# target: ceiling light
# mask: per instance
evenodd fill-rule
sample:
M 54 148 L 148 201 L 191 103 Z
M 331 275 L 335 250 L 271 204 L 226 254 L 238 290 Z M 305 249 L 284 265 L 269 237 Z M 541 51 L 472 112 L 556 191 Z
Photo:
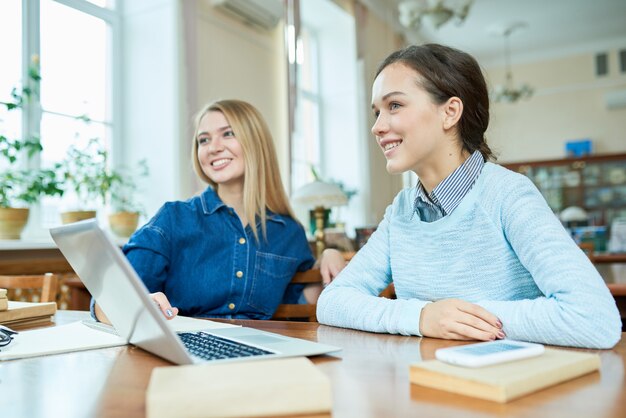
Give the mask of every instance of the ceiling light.
M 503 36 L 505 45 L 504 49 L 505 55 L 505 84 L 494 87 L 493 96 L 493 101 L 497 102 L 514 103 L 522 99 L 531 98 L 534 89 L 525 83 L 518 87 L 515 87 L 511 66 L 509 38 L 514 31 L 527 27 L 527 24 L 522 22 L 515 22 L 505 27 L 499 35 Z
M 452 19 L 456 20 L 457 25 L 461 24 L 467 16 L 472 0 L 468 0 L 462 5 L 457 7 L 447 6 L 444 4 L 444 0 L 409 0 L 401 2 L 398 6 L 399 16 L 399 21 L 404 27 L 412 29 L 420 29 L 424 21 L 428 22 L 437 29 Z

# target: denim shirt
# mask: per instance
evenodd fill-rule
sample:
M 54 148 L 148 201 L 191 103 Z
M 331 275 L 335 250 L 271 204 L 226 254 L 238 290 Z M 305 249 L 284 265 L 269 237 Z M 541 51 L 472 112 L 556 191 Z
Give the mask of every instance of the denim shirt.
M 260 223 L 257 219 L 258 244 L 249 225 L 244 229 L 233 209 L 225 205 L 212 188 L 208 187 L 202 194 L 187 200 L 166 203 L 151 220 L 134 234 L 123 248 L 125 254 L 151 293 L 160 291 L 166 295 L 173 306 L 179 308 L 181 316 L 264 319 L 270 318 L 280 303 L 298 303 L 302 293 L 303 285 L 288 285 L 295 272 L 309 270 L 315 263 L 303 228 L 295 219 L 267 211 L 266 236 L 264 240 Z

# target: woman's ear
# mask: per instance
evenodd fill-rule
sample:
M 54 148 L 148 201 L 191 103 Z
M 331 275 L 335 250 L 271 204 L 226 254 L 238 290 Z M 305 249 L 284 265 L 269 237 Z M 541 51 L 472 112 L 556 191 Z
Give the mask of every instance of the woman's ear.
M 463 103 L 460 98 L 455 96 L 450 98 L 442 105 L 443 119 L 443 126 L 444 130 L 448 130 L 456 126 L 462 115 L 463 111 Z

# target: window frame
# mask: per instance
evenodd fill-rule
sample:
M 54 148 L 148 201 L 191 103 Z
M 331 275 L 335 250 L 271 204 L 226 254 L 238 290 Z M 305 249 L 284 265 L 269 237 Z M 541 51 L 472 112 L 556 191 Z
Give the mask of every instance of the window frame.
M 317 31 L 312 27 L 308 26 L 305 22 L 301 22 L 301 31 L 298 37 L 297 45 L 299 50 L 297 52 L 298 79 L 296 83 L 296 94 L 297 100 L 296 113 L 301 112 L 303 108 L 302 103 L 305 99 L 317 107 L 317 119 L 314 124 L 318 127 L 316 134 L 315 143 L 317 149 L 318 160 L 313 166 L 319 174 L 323 168 L 321 158 L 323 151 L 323 143 L 321 133 L 323 130 L 323 104 L 322 95 L 320 89 L 320 82 L 319 41 Z M 314 80 L 312 90 L 304 88 L 299 78 L 303 64 L 309 65 L 309 69 Z M 301 33 L 305 30 L 309 39 L 312 40 L 311 45 L 312 53 L 308 55 L 312 58 L 309 62 L 304 62 L 304 50 L 305 46 L 302 41 L 303 37 Z M 296 183 L 294 176 L 296 170 L 292 170 L 290 181 L 292 192 L 305 185 Z M 297 124 L 295 132 L 300 133 L 302 129 L 302 123 L 297 123 L 300 119 L 297 114 L 294 118 Z M 296 161 L 303 161 L 299 158 L 295 158 L 293 151 L 290 155 L 291 167 L 294 167 Z M 291 151 L 295 148 L 293 142 L 290 146 Z M 290 141 L 294 141 L 294 136 L 292 136 Z
M 106 99 L 107 113 L 111 117 L 104 123 L 110 127 L 111 137 L 110 164 L 117 167 L 122 160 L 122 119 L 123 111 L 122 88 L 122 59 L 123 55 L 121 26 L 122 22 L 120 9 L 110 2 L 111 6 L 103 8 L 85 0 L 51 0 L 55 2 L 104 21 L 109 26 L 110 40 L 110 48 L 106 53 L 106 60 L 111 69 L 109 77 L 106 81 L 106 87 L 107 95 Z M 33 55 L 41 56 L 40 33 L 41 11 L 41 0 L 22 0 L 22 27 L 21 74 L 22 80 L 28 80 L 28 73 Z M 35 97 L 33 101 L 25 105 L 22 110 L 22 137 L 32 137 L 40 134 L 42 118 L 44 113 L 39 98 Z M 31 206 L 31 220 L 26 228 L 31 231 L 30 236 L 37 238 L 44 235 L 43 220 L 40 203 Z M 26 162 L 26 168 L 33 169 L 39 168 L 41 164 L 40 156 L 36 154 Z M 54 110 L 46 113 L 55 114 Z

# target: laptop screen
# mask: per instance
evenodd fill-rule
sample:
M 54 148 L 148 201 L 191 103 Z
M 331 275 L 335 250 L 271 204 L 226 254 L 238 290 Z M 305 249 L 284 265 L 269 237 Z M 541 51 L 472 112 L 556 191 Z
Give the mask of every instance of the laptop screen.
M 147 289 L 121 250 L 108 233 L 100 228 L 95 218 L 51 229 L 50 234 L 63 254 L 117 331 L 119 335 L 131 343 L 179 364 L 192 363 L 181 343 L 168 326 L 160 311 L 152 301 Z

